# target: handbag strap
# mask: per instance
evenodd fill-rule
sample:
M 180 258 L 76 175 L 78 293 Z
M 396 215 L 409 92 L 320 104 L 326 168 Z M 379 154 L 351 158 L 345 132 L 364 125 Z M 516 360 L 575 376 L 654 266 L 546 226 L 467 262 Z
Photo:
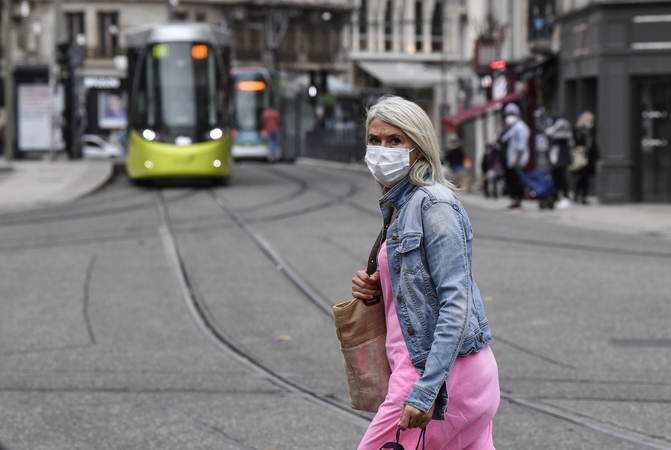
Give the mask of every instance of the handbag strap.
M 377 257 L 380 247 L 386 236 L 386 229 L 387 228 L 383 227 L 378 236 L 372 248 L 368 259 L 366 271 L 368 275 L 372 275 L 377 271 L 378 265 L 377 261 Z M 368 300 L 362 299 L 362 301 L 365 305 L 370 306 L 374 305 L 379 303 L 382 299 L 381 295 Z
M 396 442 L 389 442 L 383 445 L 379 450 L 385 449 L 404 450 L 404 447 L 399 443 L 401 430 L 398 426 L 396 433 Z M 419 437 L 416 448 L 415 450 L 419 450 L 420 442 L 422 445 L 422 450 L 425 450 L 426 428 L 422 428 Z
M 396 442 L 389 442 L 383 445 L 380 449 L 380 450 L 384 449 L 403 450 L 404 450 L 404 447 L 399 443 L 401 430 L 398 426 L 396 433 Z
M 420 445 L 420 441 L 422 444 L 422 450 L 425 450 L 426 431 L 426 427 L 421 429 L 420 436 L 415 450 L 418 450 Z
M 368 259 L 366 271 L 368 275 L 371 275 L 377 271 L 378 264 L 377 261 L 377 257 L 380 247 L 386 236 L 386 229 L 383 227 L 376 239 L 376 240 L 372 248 Z
M 385 241 L 386 237 L 387 226 L 383 226 L 372 248 L 368 260 L 366 273 L 367 272 L 369 276 L 376 272 L 378 267 L 377 260 L 378 253 L 382 243 Z M 398 214 L 398 210 L 394 209 L 390 220 L 390 224 L 394 222 Z

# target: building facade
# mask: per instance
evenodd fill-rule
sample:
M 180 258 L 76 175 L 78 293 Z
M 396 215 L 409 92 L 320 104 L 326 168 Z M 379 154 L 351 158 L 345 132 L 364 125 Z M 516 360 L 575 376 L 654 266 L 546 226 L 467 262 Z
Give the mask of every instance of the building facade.
M 230 30 L 234 40 L 233 57 L 234 65 L 263 65 L 287 81 L 287 85 L 299 78 L 306 84 L 312 79 L 326 80 L 327 74 L 347 72 L 346 52 L 349 33 L 345 31 L 353 9 L 353 0 L 286 0 L 279 2 L 271 0 L 180 0 L 175 7 L 168 1 L 138 1 L 130 0 L 89 2 L 81 0 L 10 0 L 10 18 L 3 49 L 9 49 L 9 63 L 17 96 L 8 100 L 15 105 L 17 121 L 14 125 L 18 134 L 21 127 L 22 98 L 27 98 L 25 92 L 45 92 L 50 79 L 58 74 L 58 59 L 66 57 L 64 49 L 56 50 L 57 44 L 64 43 L 77 48 L 77 63 L 73 72 L 77 79 L 76 94 L 82 119 L 79 133 L 110 135 L 121 131 L 120 122 L 106 122 L 101 119 L 103 105 L 126 102 L 127 65 L 125 57 L 125 31 L 138 26 L 175 21 L 206 22 Z M 19 151 L 22 147 L 20 134 L 16 139 Z M 43 151 L 48 141 L 35 148 Z M 55 131 L 59 128 L 58 120 L 53 121 Z
M 590 110 L 597 116 L 597 140 L 603 161 L 597 179 L 596 193 L 602 202 L 613 203 L 632 202 L 671 202 L 671 80 L 671 1 L 571 1 L 566 0 L 558 2 L 562 46 L 560 51 L 559 109 L 573 122 L 581 111 Z
M 430 116 L 438 130 L 442 129 L 441 118 L 487 102 L 486 91 L 481 85 L 481 74 L 477 71 L 478 62 L 488 68 L 490 62 L 502 59 L 511 61 L 526 58 L 530 54 L 527 42 L 527 0 L 357 0 L 351 23 L 351 48 L 349 56 L 352 63 L 349 81 L 357 85 L 385 88 L 419 103 Z M 494 138 L 496 131 L 495 120 L 477 121 L 460 130 L 470 157 L 476 162 L 480 159 L 488 141 Z

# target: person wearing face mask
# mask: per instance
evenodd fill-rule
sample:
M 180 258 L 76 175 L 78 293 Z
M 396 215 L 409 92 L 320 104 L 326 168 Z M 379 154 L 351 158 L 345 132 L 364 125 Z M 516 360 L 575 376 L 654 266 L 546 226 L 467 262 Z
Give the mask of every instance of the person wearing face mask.
M 518 170 L 524 170 L 529 160 L 529 144 L 530 130 L 524 121 L 520 119 L 521 114 L 518 106 L 513 103 L 509 103 L 504 108 L 504 125 L 500 133 L 497 141 L 499 146 L 504 149 L 503 153 L 505 158 L 506 168 L 505 174 L 508 193 L 511 199 L 511 204 L 508 209 L 511 212 L 517 212 L 521 210 L 522 200 L 524 193 L 524 185 L 518 173 Z
M 482 300 L 471 269 L 473 234 L 468 215 L 453 191 L 454 187 L 443 175 L 438 140 L 430 119 L 418 105 L 399 97 L 385 96 L 368 111 L 366 123 L 367 148 L 365 162 L 383 191 L 379 202 L 382 214 L 385 240 L 378 253 L 378 271 L 371 275 L 360 269 L 352 279 L 352 294 L 355 298 L 369 300 L 382 294 L 387 328 L 386 352 L 391 370 L 388 392 L 359 445 L 359 450 L 377 450 L 387 442 L 394 441 L 397 428 L 402 429 L 400 443 L 410 449 L 418 442 L 421 429 L 426 429 L 426 448 L 438 450 L 459 449 L 493 450 L 492 421 L 500 401 L 497 364 L 489 345 L 492 337 Z

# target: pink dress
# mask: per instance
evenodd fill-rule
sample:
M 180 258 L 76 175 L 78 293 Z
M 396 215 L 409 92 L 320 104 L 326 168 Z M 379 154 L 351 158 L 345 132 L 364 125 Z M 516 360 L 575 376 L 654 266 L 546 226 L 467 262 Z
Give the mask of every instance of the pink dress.
M 500 398 L 497 365 L 491 350 L 488 346 L 477 353 L 472 353 L 455 361 L 448 380 L 449 401 L 445 421 L 432 420 L 427 427 L 426 440 L 426 450 L 493 450 L 492 433 L 492 420 L 498 407 Z M 389 382 L 388 393 L 359 445 L 358 450 L 379 450 L 386 442 L 395 442 L 395 435 L 405 399 L 420 375 L 412 364 L 401 330 L 393 300 L 392 289 L 387 260 L 386 244 L 383 244 L 378 255 L 382 291 L 385 303 L 387 330 L 386 351 L 392 372 Z M 420 429 L 414 428 L 401 433 L 400 442 L 406 450 L 414 450 L 419 437 Z

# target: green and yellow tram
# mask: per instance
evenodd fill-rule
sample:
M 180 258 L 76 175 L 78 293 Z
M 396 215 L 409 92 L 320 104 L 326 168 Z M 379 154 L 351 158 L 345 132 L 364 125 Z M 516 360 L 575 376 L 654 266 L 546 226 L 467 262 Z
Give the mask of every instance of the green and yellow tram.
M 129 139 L 126 167 L 130 179 L 136 181 L 182 177 L 207 178 L 224 181 L 231 175 L 233 165 L 231 127 L 233 105 L 229 104 L 231 87 L 229 80 L 231 39 L 229 34 L 211 25 L 199 23 L 174 23 L 136 28 L 126 34 L 131 85 L 129 112 Z

